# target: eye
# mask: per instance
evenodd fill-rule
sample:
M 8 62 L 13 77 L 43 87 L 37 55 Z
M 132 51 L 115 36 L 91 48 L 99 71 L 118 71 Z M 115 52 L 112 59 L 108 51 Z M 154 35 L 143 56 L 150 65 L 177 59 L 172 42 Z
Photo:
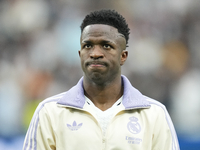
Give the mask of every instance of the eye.
M 83 47 L 83 48 L 88 49 L 89 49 L 93 46 L 90 44 L 85 44 Z
M 108 44 L 105 44 L 102 46 L 106 49 L 111 49 L 113 47 Z

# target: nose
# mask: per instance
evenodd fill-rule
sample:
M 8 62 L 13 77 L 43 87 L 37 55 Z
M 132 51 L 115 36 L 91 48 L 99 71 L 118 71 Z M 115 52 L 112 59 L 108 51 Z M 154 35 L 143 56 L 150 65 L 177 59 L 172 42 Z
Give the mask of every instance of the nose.
M 90 58 L 95 59 L 103 58 L 104 57 L 104 53 L 103 55 L 102 50 L 100 46 L 94 46 L 90 54 Z

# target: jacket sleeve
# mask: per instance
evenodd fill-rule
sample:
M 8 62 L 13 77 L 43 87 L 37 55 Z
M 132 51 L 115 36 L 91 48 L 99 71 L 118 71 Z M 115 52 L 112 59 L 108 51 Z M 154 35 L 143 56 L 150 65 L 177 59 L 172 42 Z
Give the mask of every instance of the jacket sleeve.
M 39 104 L 34 114 L 30 124 L 24 141 L 23 150 L 54 150 L 56 149 L 55 144 L 55 139 L 51 125 L 50 120 L 50 119 L 48 116 L 48 114 L 44 106 L 45 105 Z
M 155 124 L 153 137 L 152 150 L 180 150 L 176 133 L 174 127 L 174 126 L 168 113 L 165 107 L 166 106 L 162 106 L 162 107 L 158 113 L 157 111 L 157 120 Z

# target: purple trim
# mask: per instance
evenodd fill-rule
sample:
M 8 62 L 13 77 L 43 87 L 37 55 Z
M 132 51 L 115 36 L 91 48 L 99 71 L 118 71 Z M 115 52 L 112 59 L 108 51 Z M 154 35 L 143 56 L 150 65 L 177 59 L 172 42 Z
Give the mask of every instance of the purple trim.
M 147 97 L 149 100 L 148 100 L 150 104 L 153 104 L 158 106 L 162 108 L 165 114 L 165 117 L 171 132 L 172 138 L 172 142 L 173 140 L 172 145 L 172 150 L 180 150 L 180 147 L 179 147 L 177 135 L 174 128 L 173 124 L 169 115 L 167 111 L 165 106 L 159 102 L 154 100 Z
M 28 130 L 28 133 L 26 138 L 25 145 L 23 150 L 26 150 L 28 146 L 30 140 L 30 145 L 29 150 L 33 149 L 32 148 L 33 142 L 34 140 L 34 150 L 38 149 L 37 148 L 37 142 L 36 138 L 37 134 L 37 129 L 39 121 L 39 114 L 40 110 L 44 107 L 45 104 L 51 102 L 59 100 L 57 99 L 49 99 L 45 100 L 39 104 L 38 108 L 36 110 L 32 119 L 31 124 Z M 33 132 L 34 130 L 34 134 Z
M 147 101 L 146 100 L 144 96 L 136 89 L 134 88 L 126 77 L 122 75 L 122 79 L 124 86 L 124 91 L 122 104 L 125 106 L 125 109 L 143 108 L 149 108 L 150 106 L 149 102 Z
M 64 96 L 63 94 L 63 98 L 62 98 L 57 102 L 58 104 L 70 106 L 79 108 L 83 108 L 84 104 L 85 104 L 85 100 L 83 86 L 83 77 L 82 77 L 77 84 L 68 91 L 65 94 Z
M 37 129 L 39 121 L 39 113 L 38 115 L 38 119 L 37 119 L 35 127 L 37 128 L 35 128 L 34 137 L 34 150 L 38 149 L 37 148 L 37 139 L 36 141 L 37 133 Z
M 124 85 L 124 92 L 122 104 L 125 106 L 125 109 L 142 108 L 149 108 L 150 106 L 150 104 L 146 100 L 142 94 L 136 89 L 134 88 L 126 77 L 122 75 L 122 81 Z M 82 77 L 77 84 L 68 91 L 63 96 L 58 102 L 58 104 L 74 107 L 80 108 L 82 109 L 85 103 L 85 99 L 83 87 L 83 77 Z
M 23 149 L 25 150 L 27 148 L 28 144 L 28 139 L 30 131 L 31 125 L 32 127 L 32 120 L 30 126 L 30 127 L 29 127 L 27 136 L 26 137 L 25 141 L 25 145 Z
M 29 149 L 33 148 L 32 147 L 32 138 L 31 138 L 33 133 L 34 127 L 35 119 L 38 114 L 39 109 L 38 111 L 36 108 L 36 110 L 30 124 L 30 126 L 28 130 L 28 133 L 26 138 L 24 150 L 26 150 L 29 143 L 29 139 L 30 141 L 30 145 Z
M 30 141 L 30 145 L 29 149 L 32 149 L 32 138 L 31 138 L 33 134 L 33 129 L 32 127 L 31 134 L 29 135 L 31 135 L 30 139 L 31 137 Z M 34 124 L 33 123 L 33 125 L 34 125 Z
M 84 108 L 83 107 L 85 103 L 85 99 L 83 87 L 83 76 L 79 81 L 76 86 L 72 87 L 69 91 L 60 94 L 49 98 L 40 103 L 40 104 L 36 110 L 33 117 L 27 134 L 24 149 L 25 150 L 28 148 L 29 141 L 30 143 L 29 150 L 33 148 L 32 147 L 36 150 L 37 148 L 37 139 L 36 141 L 38 122 L 39 124 L 39 114 L 40 110 L 44 107 L 45 104 L 50 102 L 57 101 L 58 104 L 60 104 L 73 107 L 82 108 Z M 164 105 L 152 99 L 145 100 L 148 99 L 147 98 L 141 94 L 138 90 L 134 88 L 126 77 L 122 75 L 122 79 L 124 87 L 124 91 L 122 103 L 124 105 L 125 109 L 148 108 L 153 104 L 157 105 L 163 109 L 165 113 L 166 119 L 170 129 L 172 136 L 173 139 L 172 150 L 177 150 L 181 149 L 179 147 L 177 138 L 175 130 L 169 115 Z M 34 141 L 34 146 L 33 144 Z

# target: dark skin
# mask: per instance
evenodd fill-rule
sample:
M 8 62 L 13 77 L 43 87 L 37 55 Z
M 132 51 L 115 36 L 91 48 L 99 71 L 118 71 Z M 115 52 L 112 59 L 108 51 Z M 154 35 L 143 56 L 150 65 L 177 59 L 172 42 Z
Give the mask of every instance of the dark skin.
M 81 42 L 81 50 L 79 50 L 79 57 L 80 55 L 82 69 L 84 73 L 83 85 L 86 96 L 93 102 L 95 106 L 104 111 L 111 107 L 123 94 L 123 89 L 121 77 L 121 67 L 127 59 L 128 53 L 126 50 L 126 41 L 123 35 L 119 33 L 117 29 L 108 25 L 97 24 L 93 25 L 89 25 L 85 27 L 81 35 L 80 44 Z

